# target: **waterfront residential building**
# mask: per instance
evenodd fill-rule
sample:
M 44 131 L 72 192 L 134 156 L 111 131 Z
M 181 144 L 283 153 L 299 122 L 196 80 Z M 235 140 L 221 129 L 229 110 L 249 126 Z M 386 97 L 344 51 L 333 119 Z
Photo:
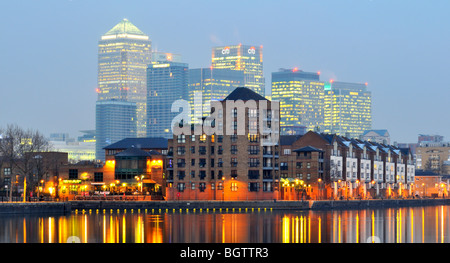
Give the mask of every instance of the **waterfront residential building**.
M 201 68 L 197 69 L 189 69 L 189 102 L 191 106 L 192 114 L 192 123 L 201 123 L 201 117 L 207 117 L 210 113 L 211 101 L 220 100 L 225 99 L 235 88 L 243 86 L 244 82 L 244 72 L 230 69 Z
M 272 73 L 272 99 L 280 102 L 280 126 L 282 134 L 305 134 L 303 133 L 294 133 L 301 127 L 306 127 L 307 131 L 312 130 L 316 130 L 323 127 L 324 123 L 324 82 L 321 82 L 319 73 L 304 72 L 304 71 L 296 69 L 280 69 L 280 71 Z
M 416 187 L 415 195 L 422 197 L 448 197 L 449 187 L 448 180 L 445 180 L 443 175 L 427 170 L 417 169 L 415 176 L 415 189 Z
M 295 181 L 301 181 L 304 185 L 302 189 L 307 198 L 317 199 L 362 198 L 413 196 L 415 167 L 413 156 L 409 150 L 387 145 L 356 139 L 351 139 L 333 134 L 325 134 L 311 131 L 302 136 L 296 137 L 290 136 L 282 137 L 280 163 L 281 176 L 285 181 L 291 183 L 281 184 L 287 189 L 281 189 L 282 193 L 292 193 L 296 187 Z M 287 194 L 288 198 L 292 199 L 292 195 Z
M 177 108 L 177 112 L 172 112 L 172 105 L 178 100 L 188 100 L 188 64 L 176 62 L 167 61 L 148 65 L 147 72 L 147 115 L 148 119 L 147 124 L 147 137 L 157 137 L 172 138 L 172 121 L 179 113 Z
M 237 88 L 223 100 L 216 103 L 210 119 L 204 119 L 203 128 L 214 128 L 214 132 L 209 133 L 198 124 L 187 126 L 183 133 L 179 133 L 169 140 L 169 157 L 167 169 L 167 200 L 268 200 L 279 199 L 279 164 L 278 160 L 279 130 L 279 118 L 278 103 L 270 101 L 248 88 Z M 242 105 L 238 104 L 241 99 Z M 257 124 L 263 123 L 262 127 Z
M 428 170 L 442 175 L 447 173 L 448 166 L 448 162 L 450 162 L 450 142 L 428 142 L 422 141 L 416 148 L 416 159 L 417 169 L 422 170 Z
M 228 69 L 240 71 L 244 72 L 244 82 L 242 86 L 244 86 L 254 91 L 261 96 L 265 96 L 265 80 L 263 72 L 263 55 L 262 46 L 259 47 L 255 46 L 238 44 L 238 45 L 214 47 L 212 50 L 212 69 Z
M 359 138 L 366 130 L 370 130 L 372 127 L 372 97 L 371 92 L 367 90 L 367 84 L 363 84 L 343 82 L 332 81 L 324 85 L 325 94 L 324 99 L 324 129 L 320 129 L 327 133 L 331 133 L 351 138 Z
M 137 137 L 136 108 L 136 103 L 119 100 L 104 100 L 96 102 L 96 160 L 105 161 L 105 156 L 103 148 L 122 139 L 133 137 Z
M 98 97 L 98 101 L 111 100 L 120 100 L 132 102 L 136 103 L 136 114 L 137 136 L 142 137 L 146 136 L 146 94 L 146 73 L 147 65 L 151 63 L 151 39 L 145 34 L 129 21 L 124 19 L 105 34 L 101 38 L 98 44 L 98 85 L 97 89 Z

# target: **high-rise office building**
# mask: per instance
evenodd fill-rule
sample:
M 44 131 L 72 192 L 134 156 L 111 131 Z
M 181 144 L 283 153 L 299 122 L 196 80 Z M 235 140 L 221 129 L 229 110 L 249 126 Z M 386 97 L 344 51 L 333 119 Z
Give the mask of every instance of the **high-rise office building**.
M 147 114 L 148 118 L 147 125 L 147 137 L 156 137 L 171 138 L 173 137 L 171 124 L 173 119 L 180 113 L 178 112 L 171 112 L 173 103 L 179 99 L 188 100 L 188 64 L 176 62 L 167 61 L 148 65 L 147 74 Z
M 114 99 L 135 102 L 137 107 L 137 136 L 141 137 L 145 137 L 146 133 L 146 73 L 147 65 L 151 63 L 151 39 L 128 20 L 124 19 L 105 34 L 101 38 L 98 45 L 98 101 Z
M 136 117 L 137 108 L 135 102 L 129 102 L 121 100 L 102 100 L 96 102 L 96 159 L 98 160 L 105 161 L 105 152 L 103 148 L 111 144 L 126 138 L 135 137 L 137 136 L 137 124 Z
M 299 131 L 315 130 L 323 126 L 324 119 L 323 115 L 324 97 L 324 82 L 320 81 L 320 73 L 305 72 L 297 69 L 280 69 L 280 71 L 272 73 L 272 100 L 280 102 L 280 129 L 282 134 L 289 134 L 304 133 Z
M 331 133 L 351 138 L 357 138 L 364 133 L 364 131 L 372 129 L 372 99 L 371 92 L 367 90 L 367 84 L 352 83 L 332 81 L 325 83 L 325 89 L 324 121 L 324 132 Z
M 210 115 L 210 106 L 212 100 L 223 100 L 233 91 L 238 87 L 242 87 L 244 84 L 244 75 L 243 71 L 239 71 L 228 69 L 198 68 L 198 69 L 189 69 L 189 102 L 191 106 L 193 116 L 192 117 L 192 122 L 200 122 L 194 118 L 205 117 Z
M 212 51 L 212 68 L 217 69 L 230 69 L 244 72 L 244 86 L 263 96 L 265 95 L 265 80 L 263 72 L 263 57 L 262 46 L 260 47 L 238 44 L 240 45 L 228 46 L 214 47 Z

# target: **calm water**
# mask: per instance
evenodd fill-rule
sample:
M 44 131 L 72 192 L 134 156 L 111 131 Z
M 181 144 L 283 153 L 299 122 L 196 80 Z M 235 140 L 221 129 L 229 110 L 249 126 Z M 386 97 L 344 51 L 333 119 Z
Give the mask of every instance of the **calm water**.
M 76 213 L 60 216 L 39 215 L 33 216 L 0 216 L 0 243 L 64 243 L 69 242 L 96 243 L 254 243 L 362 243 L 371 242 L 394 243 L 450 243 L 450 206 L 428 207 L 363 210 L 314 212 L 274 211 L 230 211 L 221 213 L 209 211 L 169 211 L 165 213 L 138 211 L 118 211 Z

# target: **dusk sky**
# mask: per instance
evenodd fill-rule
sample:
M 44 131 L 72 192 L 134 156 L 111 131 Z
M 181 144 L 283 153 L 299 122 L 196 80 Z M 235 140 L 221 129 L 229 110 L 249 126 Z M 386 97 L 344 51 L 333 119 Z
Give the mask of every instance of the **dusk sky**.
M 321 72 L 321 80 L 367 83 L 373 97 L 373 129 L 388 129 L 392 142 L 417 142 L 417 134 L 440 134 L 450 141 L 450 85 L 448 80 L 450 68 L 450 0 L 421 1 L 363 0 L 253 1 L 194 1 L 54 0 L 0 0 L 0 90 L 0 126 L 15 123 L 25 128 L 37 129 L 46 135 L 55 132 L 69 133 L 73 137 L 79 136 L 78 131 L 95 129 L 95 109 L 97 77 L 97 45 L 100 37 L 123 19 L 128 19 L 152 39 L 153 49 L 181 54 L 190 68 L 209 67 L 211 63 L 212 46 L 242 44 L 263 46 L 266 89 L 270 90 L 271 73 L 281 68 L 298 68 L 305 71 Z

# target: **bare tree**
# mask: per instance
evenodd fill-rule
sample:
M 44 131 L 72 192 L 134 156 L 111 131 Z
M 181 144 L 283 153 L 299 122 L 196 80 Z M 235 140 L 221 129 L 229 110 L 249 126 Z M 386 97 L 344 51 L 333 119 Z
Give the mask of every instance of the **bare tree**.
M 50 144 L 40 132 L 35 130 L 30 129 L 26 130 L 14 124 L 10 124 L 5 128 L 0 129 L 1 138 L 0 141 L 0 154 L 3 158 L 4 162 L 9 164 L 11 168 L 11 175 L 18 175 L 21 180 L 26 178 L 27 182 L 27 189 L 34 189 L 41 178 L 36 178 L 33 173 L 35 169 L 39 158 L 37 153 L 42 152 L 47 152 L 50 148 Z

